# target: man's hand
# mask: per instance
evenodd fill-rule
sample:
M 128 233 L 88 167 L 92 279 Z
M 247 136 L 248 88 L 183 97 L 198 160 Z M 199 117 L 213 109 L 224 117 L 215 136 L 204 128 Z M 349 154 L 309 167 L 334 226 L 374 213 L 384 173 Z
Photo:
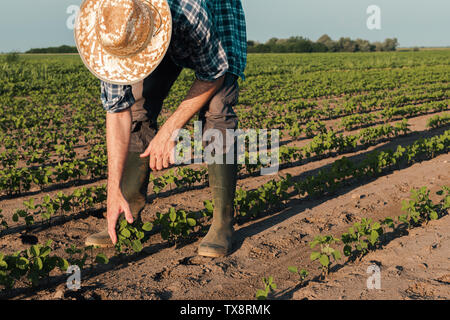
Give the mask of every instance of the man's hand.
M 114 245 L 117 243 L 116 226 L 119 216 L 123 213 L 128 223 L 133 223 L 133 217 L 128 203 L 123 196 L 120 190 L 112 191 L 108 191 L 107 196 L 107 214 L 108 232 L 112 241 Z
M 169 165 L 175 163 L 175 143 L 173 135 L 187 123 L 193 116 L 197 112 L 205 105 L 209 102 L 222 85 L 224 80 L 224 75 L 216 80 L 211 82 L 195 80 L 186 97 L 177 109 L 161 128 L 160 130 L 151 142 L 146 150 L 140 157 L 143 158 L 150 156 L 150 168 L 153 170 L 161 170 L 169 167 Z
M 168 168 L 170 164 L 175 164 L 175 142 L 172 138 L 172 134 L 176 131 L 162 128 L 151 141 L 148 147 L 144 153 L 139 156 L 142 157 L 146 157 L 150 156 L 150 166 L 151 170 L 156 171 L 162 170 L 164 168 Z

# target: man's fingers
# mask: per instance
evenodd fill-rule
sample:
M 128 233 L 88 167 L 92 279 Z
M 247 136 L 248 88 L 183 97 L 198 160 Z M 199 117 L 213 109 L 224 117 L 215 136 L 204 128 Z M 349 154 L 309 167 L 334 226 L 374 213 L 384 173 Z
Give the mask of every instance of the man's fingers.
M 176 147 L 175 143 L 173 143 L 170 148 L 169 153 L 169 160 L 170 164 L 175 164 L 176 162 Z
M 169 159 L 167 156 L 163 158 L 163 166 L 164 168 L 168 168 L 170 164 L 169 163 Z
M 112 242 L 115 245 L 117 241 L 116 230 L 116 226 L 118 218 L 118 216 L 115 216 L 108 218 L 108 232 Z
M 151 170 L 155 171 L 156 169 L 156 157 L 153 155 L 151 155 L 150 158 L 150 166 Z
M 156 159 L 156 168 L 158 171 L 163 169 L 163 157 L 161 156 L 157 156 Z
M 175 143 L 169 143 L 169 145 L 166 145 L 164 150 L 162 150 L 156 146 L 153 148 L 151 142 L 147 149 L 140 157 L 150 156 L 149 167 L 154 171 L 159 171 L 170 166 L 170 164 L 175 164 Z
M 108 232 L 111 240 L 114 246 L 117 242 L 116 234 L 115 230 L 109 230 L 108 228 Z
M 143 152 L 145 153 L 140 154 L 140 157 L 143 158 L 150 156 L 151 150 L 150 146 Z
M 125 205 L 124 203 L 124 209 L 123 207 L 124 214 L 126 219 L 129 224 L 132 224 L 134 220 L 129 206 L 127 202 Z

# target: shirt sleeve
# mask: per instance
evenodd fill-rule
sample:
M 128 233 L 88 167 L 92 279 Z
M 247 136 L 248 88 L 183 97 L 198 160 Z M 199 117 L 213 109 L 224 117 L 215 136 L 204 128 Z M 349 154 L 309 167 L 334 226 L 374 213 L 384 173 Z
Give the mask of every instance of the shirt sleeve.
M 227 56 L 216 30 L 210 13 L 206 6 L 206 2 L 203 0 L 194 2 L 186 1 L 199 7 L 187 9 L 191 14 L 187 16 L 187 22 L 185 26 L 185 33 L 189 40 L 186 44 L 192 47 L 191 48 L 193 68 L 197 79 L 205 81 L 213 81 L 221 77 L 228 71 L 229 67 Z
M 119 85 L 107 83 L 108 82 L 101 81 L 101 99 L 104 109 L 109 113 L 116 113 L 128 109 L 136 102 L 132 93 L 132 87 L 129 85 Z

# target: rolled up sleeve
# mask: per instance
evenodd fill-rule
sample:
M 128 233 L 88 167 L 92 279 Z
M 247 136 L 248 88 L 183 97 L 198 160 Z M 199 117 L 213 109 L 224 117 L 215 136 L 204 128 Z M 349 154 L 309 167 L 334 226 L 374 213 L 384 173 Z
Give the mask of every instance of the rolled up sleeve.
M 102 81 L 101 82 L 101 99 L 104 109 L 109 113 L 115 113 L 123 111 L 131 107 L 135 102 L 134 97 L 132 93 L 132 87 L 129 85 L 120 85 L 112 84 Z

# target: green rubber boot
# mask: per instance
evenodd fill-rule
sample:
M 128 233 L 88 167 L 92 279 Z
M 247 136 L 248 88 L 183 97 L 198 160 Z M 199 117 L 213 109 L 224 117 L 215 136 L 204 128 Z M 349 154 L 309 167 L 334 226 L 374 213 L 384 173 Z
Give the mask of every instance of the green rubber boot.
M 210 164 L 208 168 L 209 183 L 212 190 L 214 203 L 213 219 L 212 224 L 207 234 L 201 242 L 198 248 L 198 254 L 202 256 L 213 257 L 219 257 L 228 255 L 231 251 L 232 247 L 232 236 L 234 231 L 233 227 L 234 209 L 234 202 L 237 174 L 237 164 Z
M 124 197 L 127 201 L 134 219 L 140 219 L 140 214 L 146 203 L 146 197 L 150 171 L 149 166 L 149 158 L 140 158 L 140 153 L 132 152 L 128 152 L 127 158 L 121 180 L 121 190 Z M 106 227 L 103 231 L 91 235 L 86 239 L 85 244 L 87 246 L 112 247 L 112 244 L 110 237 Z

